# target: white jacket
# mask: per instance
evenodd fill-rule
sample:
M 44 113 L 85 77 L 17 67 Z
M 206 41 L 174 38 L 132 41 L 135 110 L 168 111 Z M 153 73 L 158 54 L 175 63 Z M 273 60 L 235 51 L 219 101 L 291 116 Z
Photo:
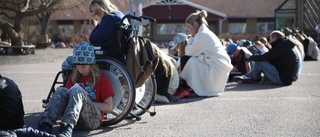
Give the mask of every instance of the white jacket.
M 213 32 L 208 29 L 206 25 L 201 25 L 197 33 L 194 38 L 189 38 L 188 44 L 185 50 L 186 55 L 192 56 L 188 61 L 184 67 L 183 71 L 180 73 L 180 77 L 186 80 L 188 85 L 192 88 L 197 95 L 202 96 L 218 96 L 222 94 L 225 88 L 226 83 L 229 75 L 229 73 L 233 66 L 232 67 L 231 61 L 225 49 L 222 44 L 218 38 Z

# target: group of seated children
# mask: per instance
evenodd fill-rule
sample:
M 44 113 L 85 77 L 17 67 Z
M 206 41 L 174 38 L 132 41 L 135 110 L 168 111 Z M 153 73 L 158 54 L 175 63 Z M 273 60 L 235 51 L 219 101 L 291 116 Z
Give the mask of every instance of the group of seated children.
M 251 83 L 269 81 L 278 85 L 290 85 L 300 77 L 303 60 L 318 60 L 319 50 L 316 43 L 312 38 L 307 36 L 301 31 L 290 31 L 288 34 L 287 29 L 280 31 L 276 30 L 270 33 L 268 37 L 262 37 L 258 38 L 254 41 L 247 40 L 243 40 L 236 43 L 230 42 L 225 45 L 225 50 L 229 56 L 232 66 L 233 66 L 229 74 L 228 81 L 234 81 L 244 83 Z M 187 63 L 182 61 L 186 56 L 186 50 L 188 50 L 188 45 L 192 45 L 188 41 L 189 36 L 183 33 L 178 33 L 169 44 L 168 49 L 168 54 L 171 58 L 177 60 L 172 62 L 176 68 L 175 77 L 170 79 L 170 84 L 175 82 L 175 88 L 172 88 L 170 92 L 173 95 L 179 95 L 178 97 L 182 98 L 189 97 L 192 92 L 199 96 L 203 96 L 201 94 L 197 94 L 191 86 L 193 81 L 187 81 L 181 77 L 181 69 Z M 158 94 L 155 101 L 168 103 L 172 101 L 161 98 Z M 200 66 L 194 65 L 192 69 L 196 69 Z M 196 58 L 198 58 L 203 54 L 199 54 Z M 207 77 L 212 77 L 211 75 L 207 75 Z M 203 95 L 207 97 L 211 95 Z

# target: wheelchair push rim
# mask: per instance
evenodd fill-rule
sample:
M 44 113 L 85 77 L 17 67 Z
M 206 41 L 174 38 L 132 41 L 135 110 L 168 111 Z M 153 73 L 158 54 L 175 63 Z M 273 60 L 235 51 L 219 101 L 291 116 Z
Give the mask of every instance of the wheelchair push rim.
M 119 123 L 120 122 L 125 118 L 126 118 L 132 109 L 134 105 L 135 97 L 135 85 L 133 79 L 133 78 L 127 67 L 121 62 L 113 58 L 107 57 L 104 59 L 98 59 L 96 60 L 96 64 L 98 65 L 101 70 L 106 70 L 114 74 L 121 84 L 122 94 L 121 100 L 120 100 L 119 104 L 114 104 L 115 106 L 112 112 L 108 113 L 105 114 L 105 118 L 102 124 L 107 126 Z

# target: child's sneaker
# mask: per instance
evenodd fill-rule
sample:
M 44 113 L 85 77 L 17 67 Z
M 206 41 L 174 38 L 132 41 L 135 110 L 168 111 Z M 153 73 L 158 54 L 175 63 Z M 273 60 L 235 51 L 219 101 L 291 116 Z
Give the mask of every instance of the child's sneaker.
M 155 101 L 158 102 L 165 103 L 169 103 L 170 102 L 168 98 L 164 96 L 156 94 L 155 97 Z
M 51 134 L 52 134 L 52 125 L 48 124 L 50 123 L 44 122 L 40 122 L 38 125 L 38 130 Z
M 169 95 L 165 97 L 171 102 L 175 102 L 179 101 L 180 97 L 175 95 Z
M 59 137 L 71 137 L 72 135 L 72 130 L 73 130 L 71 125 L 66 123 L 61 122 L 60 125 L 60 133 L 56 136 Z
M 243 76 L 234 76 L 233 79 L 235 82 L 240 83 L 253 83 L 256 81 L 251 77 L 249 77 L 245 75 L 241 75 Z
M 183 89 L 181 89 L 177 90 L 178 91 L 174 94 L 178 96 L 179 96 L 180 99 L 187 98 L 191 96 L 191 92 L 187 90 Z

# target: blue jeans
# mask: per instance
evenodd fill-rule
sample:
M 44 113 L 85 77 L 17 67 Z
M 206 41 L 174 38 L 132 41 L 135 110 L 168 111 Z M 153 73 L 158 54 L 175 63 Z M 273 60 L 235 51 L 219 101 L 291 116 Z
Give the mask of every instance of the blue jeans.
M 58 87 L 56 91 L 53 93 L 52 98 L 47 105 L 45 110 L 42 115 L 41 121 L 49 123 L 50 125 L 54 125 L 56 121 L 60 116 L 61 118 L 61 122 L 63 122 L 69 124 L 73 127 L 76 126 L 76 128 L 81 129 L 95 129 L 99 127 L 101 122 L 101 115 L 100 111 L 92 102 L 88 97 L 76 89 L 70 90 L 68 93 L 68 89 L 62 87 Z
M 298 66 L 296 76 L 296 80 L 300 77 L 302 69 L 302 60 L 303 62 L 301 54 L 298 54 Z
M 282 85 L 283 83 L 276 68 L 271 64 L 267 61 L 260 61 L 262 62 L 257 62 L 253 63 L 251 71 L 246 74 L 248 77 L 252 77 L 255 80 L 257 80 L 261 78 L 261 73 L 263 72 L 265 76 L 266 76 L 275 84 L 277 84 Z

